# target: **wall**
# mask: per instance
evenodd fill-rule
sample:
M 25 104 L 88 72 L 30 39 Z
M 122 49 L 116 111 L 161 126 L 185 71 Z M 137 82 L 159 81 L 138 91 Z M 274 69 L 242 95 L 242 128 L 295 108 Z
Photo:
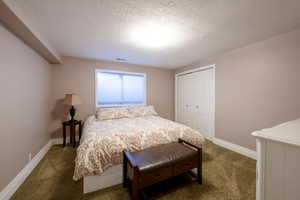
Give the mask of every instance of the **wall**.
M 29 161 L 29 152 L 33 157 L 50 139 L 48 131 L 50 117 L 49 110 L 50 108 L 49 95 L 51 91 L 51 67 L 47 62 L 17 38 L 0 25 L 0 89 L 1 93 L 0 114 L 1 136 L 0 143 L 0 192 L 10 182 Z
M 292 32 L 281 35 L 226 53 L 222 55 L 206 59 L 196 65 L 183 67 L 177 70 L 176 73 L 186 70 L 211 64 L 216 64 L 216 137 L 248 148 L 255 149 L 255 141 L 254 137 L 250 135 L 253 131 L 274 126 L 274 125 L 300 117 L 300 29 Z
M 53 137 L 61 137 L 61 121 L 65 120 L 68 112 L 67 108 L 62 103 L 65 93 L 78 93 L 82 99 L 83 104 L 76 106 L 78 113 L 77 119 L 84 119 L 88 116 L 95 113 L 95 69 L 103 69 L 125 71 L 129 72 L 146 73 L 147 75 L 147 104 L 154 105 L 159 115 L 165 118 L 173 120 L 174 118 L 174 71 L 170 70 L 152 67 L 147 67 L 138 65 L 116 62 L 92 60 L 70 57 L 63 57 L 63 64 L 53 66 L 52 71 L 53 72 L 52 76 L 53 88 L 52 95 L 54 104 L 52 108 L 52 116 L 51 133 Z

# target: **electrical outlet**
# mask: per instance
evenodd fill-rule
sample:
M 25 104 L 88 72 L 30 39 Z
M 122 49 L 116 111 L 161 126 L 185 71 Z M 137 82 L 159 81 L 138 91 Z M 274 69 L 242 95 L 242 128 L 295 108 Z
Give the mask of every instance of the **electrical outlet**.
M 29 161 L 31 161 L 32 157 L 32 155 L 33 154 L 29 153 L 28 156 Z

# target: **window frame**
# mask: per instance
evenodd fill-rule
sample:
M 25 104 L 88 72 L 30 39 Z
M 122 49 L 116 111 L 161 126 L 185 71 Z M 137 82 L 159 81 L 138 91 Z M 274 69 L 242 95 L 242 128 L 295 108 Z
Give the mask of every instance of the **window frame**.
M 125 71 L 112 70 L 100 69 L 96 69 L 95 72 L 95 85 L 94 83 L 95 90 L 94 88 L 95 94 L 94 92 L 95 98 L 95 106 L 96 108 L 107 107 L 122 107 L 138 105 L 147 105 L 147 74 L 145 73 L 140 73 Z M 98 72 L 116 73 L 122 74 L 135 75 L 142 75 L 144 78 L 144 103 L 142 104 L 121 104 L 103 105 L 98 105 L 97 102 L 97 83 L 98 85 L 97 73 L 100 73 Z

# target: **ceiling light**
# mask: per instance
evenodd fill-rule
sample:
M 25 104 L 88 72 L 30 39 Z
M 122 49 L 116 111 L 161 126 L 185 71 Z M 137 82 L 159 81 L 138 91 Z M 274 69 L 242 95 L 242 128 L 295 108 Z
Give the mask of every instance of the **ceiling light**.
M 149 47 L 154 48 L 158 48 L 175 45 L 179 42 L 181 38 L 181 33 L 180 35 L 179 31 L 174 25 L 170 24 L 163 24 L 150 23 L 146 24 L 141 24 L 131 30 L 130 34 L 132 41 L 141 46 Z

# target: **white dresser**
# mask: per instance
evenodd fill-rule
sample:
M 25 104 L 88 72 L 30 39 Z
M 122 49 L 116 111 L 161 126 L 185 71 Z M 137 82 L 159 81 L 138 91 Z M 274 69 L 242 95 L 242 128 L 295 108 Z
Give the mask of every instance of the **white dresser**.
M 272 128 L 266 129 L 252 133 L 252 135 L 256 137 L 257 141 L 257 173 L 256 196 L 256 200 L 300 200 L 300 119 L 291 121 L 279 125 Z

